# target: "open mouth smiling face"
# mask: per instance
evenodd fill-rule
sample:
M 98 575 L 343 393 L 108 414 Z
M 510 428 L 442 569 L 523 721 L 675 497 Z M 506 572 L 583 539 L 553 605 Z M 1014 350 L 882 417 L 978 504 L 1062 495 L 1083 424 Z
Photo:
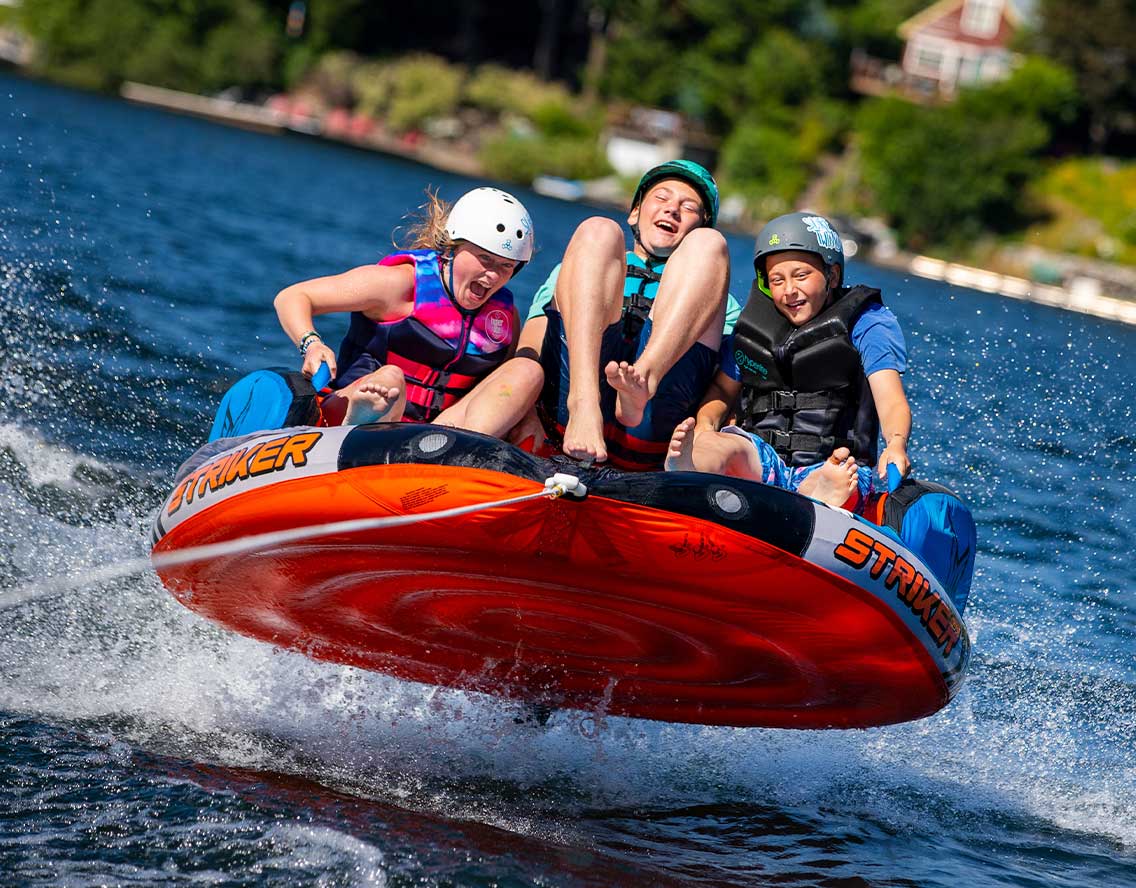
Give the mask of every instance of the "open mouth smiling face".
M 766 261 L 766 274 L 771 297 L 779 311 L 795 326 L 800 326 L 820 314 L 829 300 L 833 283 L 826 274 L 825 266 L 817 256 L 801 251 L 787 251 L 771 255 Z
M 516 269 L 517 263 L 470 244 L 462 244 L 455 252 L 452 260 L 454 264 L 453 273 L 454 299 L 461 308 L 469 310 L 479 308 L 509 280 Z
M 705 215 L 700 197 L 693 187 L 680 179 L 665 179 L 655 184 L 646 192 L 639 205 L 631 211 L 628 220 L 631 225 L 638 223 L 640 239 L 644 248 L 654 255 L 666 256 L 675 249 L 687 234 L 704 223 Z

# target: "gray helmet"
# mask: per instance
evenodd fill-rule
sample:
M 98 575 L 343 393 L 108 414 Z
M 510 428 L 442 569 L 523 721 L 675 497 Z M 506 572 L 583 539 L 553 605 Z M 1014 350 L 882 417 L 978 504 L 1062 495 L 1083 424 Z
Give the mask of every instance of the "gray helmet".
M 780 216 L 766 224 L 758 235 L 755 246 L 754 265 L 759 289 L 769 296 L 769 289 L 764 260 L 775 252 L 800 251 L 818 255 L 826 266 L 836 266 L 839 271 L 837 286 L 842 286 L 845 262 L 842 240 L 827 218 L 811 213 L 797 212 Z

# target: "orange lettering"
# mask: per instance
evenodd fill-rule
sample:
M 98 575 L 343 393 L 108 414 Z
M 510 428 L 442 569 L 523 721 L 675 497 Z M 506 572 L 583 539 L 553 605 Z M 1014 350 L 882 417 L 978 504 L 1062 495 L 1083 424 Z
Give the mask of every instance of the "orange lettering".
M 255 457 L 249 460 L 249 470 L 252 475 L 258 475 L 273 470 L 275 461 L 282 446 L 287 439 L 282 437 L 263 444 Z
M 183 480 L 177 487 L 174 492 L 167 507 L 167 514 L 171 516 L 179 509 L 182 503 L 182 498 L 185 492 L 189 480 Z
M 205 479 L 208 489 L 215 491 L 223 485 L 223 475 L 226 458 L 217 461 L 211 464 L 204 469 Z
M 937 607 L 928 624 L 928 628 L 932 636 L 939 644 L 943 644 L 947 636 L 949 629 L 949 619 L 947 615 L 947 608 L 940 606 Z
M 871 569 L 870 574 L 873 579 L 878 579 L 887 567 L 893 563 L 896 557 L 896 552 L 878 541 L 874 541 L 873 548 L 879 557 Z
M 911 586 L 921 575 L 902 557 L 897 557 L 892 570 L 885 580 L 885 588 L 891 588 L 898 585 L 897 594 L 900 598 L 905 598 L 907 593 Z
M 318 432 L 297 434 L 288 439 L 281 449 L 275 463 L 275 469 L 282 469 L 290 458 L 294 466 L 302 466 L 306 464 L 308 452 L 323 435 Z
M 247 466 L 245 459 L 249 452 L 246 448 L 241 448 L 234 453 L 226 468 L 225 477 L 225 484 L 227 485 L 232 483 L 239 478 L 247 477 Z
M 946 621 L 944 655 L 949 655 L 961 637 L 961 628 L 958 621 L 952 613 L 946 607 L 940 606 L 935 615 L 943 614 Z
M 939 595 L 932 593 L 928 594 L 931 586 L 924 577 L 910 605 L 912 612 L 917 615 L 923 624 L 927 625 L 935 609 L 940 603 Z
M 850 528 L 847 532 L 844 541 L 836 547 L 833 553 L 835 557 L 857 569 L 863 568 L 867 563 L 872 553 L 873 539 L 867 534 L 856 528 Z

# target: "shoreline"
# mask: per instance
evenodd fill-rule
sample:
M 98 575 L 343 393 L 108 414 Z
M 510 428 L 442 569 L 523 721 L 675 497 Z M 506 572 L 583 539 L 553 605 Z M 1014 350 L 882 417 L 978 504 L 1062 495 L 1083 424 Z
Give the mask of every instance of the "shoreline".
M 486 175 L 475 159 L 423 142 L 410 142 L 377 133 L 328 132 L 318 118 L 296 119 L 285 113 L 257 104 L 197 95 L 128 81 L 121 87 L 120 96 L 130 102 L 260 132 L 282 135 L 293 134 L 384 154 L 419 163 L 445 172 L 482 178 Z M 1101 294 L 1099 280 L 1088 277 L 1075 278 L 1069 286 L 1050 285 L 918 254 L 899 252 L 893 257 L 865 256 L 864 261 L 877 266 L 959 286 L 1136 326 L 1136 301 Z M 541 189 L 548 196 L 571 202 L 598 203 L 593 196 L 549 193 Z
M 978 291 L 1057 308 L 1136 326 L 1136 301 L 1104 295 L 1099 292 L 1099 282 L 1091 278 L 1076 278 L 1069 287 L 1043 284 L 1026 279 L 922 255 L 900 253 L 894 261 L 875 257 L 867 259 L 870 264 Z

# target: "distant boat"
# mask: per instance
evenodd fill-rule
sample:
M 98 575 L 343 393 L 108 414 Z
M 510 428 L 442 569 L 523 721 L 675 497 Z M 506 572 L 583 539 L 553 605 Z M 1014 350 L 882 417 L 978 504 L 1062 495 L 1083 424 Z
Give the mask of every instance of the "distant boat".
M 570 200 L 574 201 L 582 199 L 585 194 L 584 184 L 578 180 L 572 180 L 554 176 L 542 175 L 536 177 L 532 183 L 533 190 L 540 194 L 564 200 Z

